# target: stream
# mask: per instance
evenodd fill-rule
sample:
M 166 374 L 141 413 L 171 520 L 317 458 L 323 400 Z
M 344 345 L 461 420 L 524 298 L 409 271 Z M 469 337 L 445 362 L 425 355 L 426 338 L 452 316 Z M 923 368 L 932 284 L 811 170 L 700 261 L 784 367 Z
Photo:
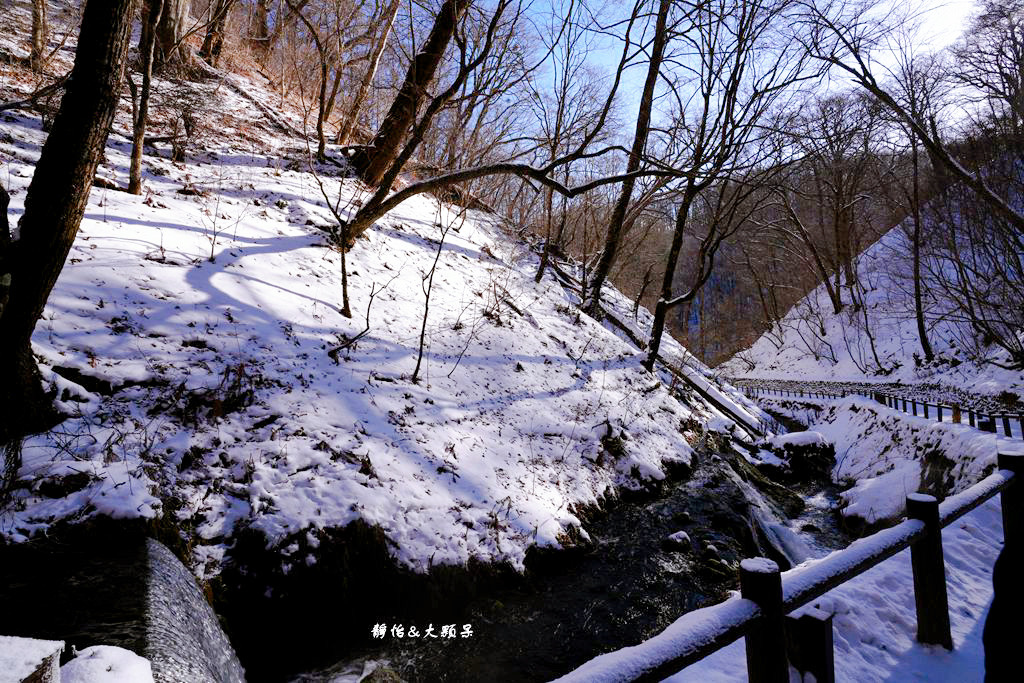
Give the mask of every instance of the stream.
M 794 493 L 783 493 L 777 485 L 763 481 L 733 445 L 719 444 L 702 452 L 690 477 L 666 486 L 656 499 L 616 501 L 608 512 L 586 524 L 593 545 L 586 551 L 561 553 L 542 562 L 528 563 L 528 574 L 515 585 L 505 584 L 469 602 L 460 612 L 457 630 L 470 623 L 472 637 L 423 639 L 424 623 L 403 623 L 404 628 L 417 625 L 422 637 L 398 639 L 389 631 L 383 639 L 367 638 L 361 647 L 339 647 L 335 666 L 298 675 L 295 681 L 357 681 L 378 662 L 384 662 L 390 675 L 409 681 L 534 681 L 555 679 L 600 653 L 635 644 L 656 634 L 684 613 L 722 600 L 736 585 L 736 564 L 746 556 L 767 555 L 785 566 L 844 547 L 852 540 L 837 524 L 835 509 L 839 488 L 819 481 L 792 485 Z M 670 548 L 664 539 L 682 530 L 690 541 Z M 399 680 L 386 677 L 371 680 Z

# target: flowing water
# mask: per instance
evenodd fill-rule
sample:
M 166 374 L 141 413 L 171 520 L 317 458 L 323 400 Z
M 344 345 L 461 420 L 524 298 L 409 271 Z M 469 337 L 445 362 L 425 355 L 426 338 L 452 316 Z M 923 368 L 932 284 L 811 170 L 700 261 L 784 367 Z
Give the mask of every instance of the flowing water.
M 806 507 L 793 519 L 784 519 L 779 505 L 731 466 L 739 456 L 727 446 L 703 457 L 690 478 L 667 487 L 656 500 L 617 501 L 605 516 L 586 525 L 594 545 L 588 552 L 570 554 L 532 568 L 523 580 L 468 603 L 456 627 L 471 624 L 472 637 L 451 639 L 395 638 L 390 632 L 380 641 L 369 639 L 332 668 L 302 675 L 297 681 L 356 681 L 368 662 L 382 661 L 407 681 L 550 681 L 600 653 L 627 646 L 653 636 L 685 612 L 720 601 L 735 586 L 737 561 L 751 555 L 770 555 L 784 566 L 846 546 L 850 539 L 837 526 L 834 511 L 837 488 L 811 483 L 801 486 Z M 691 543 L 690 549 L 668 549 L 663 542 L 671 533 L 686 531 Z M 415 624 L 422 635 L 426 624 Z

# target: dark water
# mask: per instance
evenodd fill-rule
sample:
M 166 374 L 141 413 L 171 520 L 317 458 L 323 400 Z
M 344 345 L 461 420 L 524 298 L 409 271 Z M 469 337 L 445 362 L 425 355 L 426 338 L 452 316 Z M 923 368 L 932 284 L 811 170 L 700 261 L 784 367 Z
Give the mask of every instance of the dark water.
M 301 680 L 330 680 L 334 675 L 360 668 L 360 660 L 383 660 L 406 681 L 546 681 L 568 672 L 598 654 L 634 644 L 656 634 L 685 612 L 723 600 L 727 590 L 736 587 L 736 565 L 741 558 L 772 553 L 758 537 L 749 500 L 728 460 L 736 455 L 706 454 L 688 480 L 668 486 L 656 500 L 617 502 L 605 516 L 586 525 L 594 545 L 590 550 L 534 567 L 519 585 L 498 589 L 468 604 L 457 624 L 471 623 L 473 636 L 448 640 L 396 639 L 389 633 L 379 645 L 350 655 L 333 668 L 305 675 Z M 805 526 L 809 546 L 820 555 L 849 541 L 835 526 L 829 506 L 833 492 L 815 493 L 821 506 L 807 506 L 795 527 Z M 665 549 L 662 540 L 676 531 L 686 531 L 693 543 L 688 552 Z

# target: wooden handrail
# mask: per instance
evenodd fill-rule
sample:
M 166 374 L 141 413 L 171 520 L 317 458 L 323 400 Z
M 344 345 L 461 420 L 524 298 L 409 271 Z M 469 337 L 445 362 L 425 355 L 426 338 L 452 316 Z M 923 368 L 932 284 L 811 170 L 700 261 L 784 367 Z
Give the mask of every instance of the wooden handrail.
M 1017 513 L 1024 508 L 1022 485 L 1014 486 L 1024 462 L 1024 451 L 999 454 L 999 469 L 975 485 L 937 505 L 938 526 L 936 532 L 928 532 L 926 520 L 907 519 L 893 527 L 879 531 L 817 561 L 782 573 L 782 612 L 787 613 L 805 605 L 827 592 L 922 540 L 929 533 L 936 533 L 1001 492 L 1012 490 L 1012 500 L 1003 497 L 1004 516 Z M 685 614 L 656 636 L 639 644 L 596 657 L 556 681 L 560 683 L 630 681 L 655 681 L 673 674 L 742 637 L 752 634 L 761 626 L 763 611 L 754 601 L 735 596 L 723 602 Z M 929 496 L 912 494 L 908 499 L 927 505 Z M 1004 529 L 1006 536 L 1022 532 L 1014 521 L 1015 529 Z M 918 585 L 915 565 L 915 592 L 922 589 Z M 931 498 L 932 512 L 934 516 L 937 503 Z

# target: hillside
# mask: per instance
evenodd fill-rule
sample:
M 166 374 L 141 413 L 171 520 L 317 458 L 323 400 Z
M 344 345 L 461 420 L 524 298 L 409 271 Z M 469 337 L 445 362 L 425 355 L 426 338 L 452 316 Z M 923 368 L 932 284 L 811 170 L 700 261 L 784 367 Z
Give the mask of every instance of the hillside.
M 906 227 L 898 224 L 860 254 L 856 264 L 857 276 L 863 288 L 863 309 L 849 305 L 835 315 L 824 285 L 819 285 L 790 309 L 782 319 L 749 347 L 715 369 L 721 375 L 737 378 L 824 381 L 928 383 L 954 387 L 974 394 L 997 395 L 1006 390 L 1024 396 L 1024 372 L 1003 367 L 1010 364 L 1005 350 L 985 345 L 937 291 L 924 287 L 924 303 L 927 332 L 936 357 L 931 363 L 924 363 L 914 315 L 913 274 Z
M 112 187 L 94 187 L 78 238 L 32 342 L 67 419 L 51 432 L 27 440 L 11 505 L 0 518 L 0 534 L 16 542 L 41 534 L 59 520 L 82 520 L 93 515 L 171 517 L 192 546 L 197 574 L 215 576 L 234 532 L 244 528 L 264 533 L 268 544 L 360 520 L 385 531 L 397 560 L 414 569 L 479 560 L 522 566 L 528 546 L 559 546 L 581 522 L 573 511 L 665 477 L 666 466 L 689 465 L 693 443 L 708 424 L 725 430 L 730 422 L 696 398 L 687 401 L 641 368 L 641 353 L 572 307 L 573 297 L 553 279 L 533 283 L 536 258 L 495 217 L 454 209 L 426 196 L 407 202 L 358 242 L 346 261 L 354 317 L 342 317 L 340 258 L 327 242 L 332 221 L 305 148 L 247 102 L 272 96 L 238 75 L 194 85 L 194 98 L 205 98 L 205 138 L 184 162 L 171 162 L 163 146 L 146 156 L 145 193 L 137 197 L 112 188 L 124 185 L 129 151 L 125 100 L 100 173 Z M 37 115 L 9 111 L 0 123 L 0 148 L 15 215 L 19 213 L 44 134 Z M 317 169 L 326 197 L 350 208 L 364 190 L 333 163 Z M 435 262 L 420 382 L 413 382 L 429 274 Z M 727 399 L 760 414 L 734 392 Z M 670 341 L 669 355 L 687 355 Z

